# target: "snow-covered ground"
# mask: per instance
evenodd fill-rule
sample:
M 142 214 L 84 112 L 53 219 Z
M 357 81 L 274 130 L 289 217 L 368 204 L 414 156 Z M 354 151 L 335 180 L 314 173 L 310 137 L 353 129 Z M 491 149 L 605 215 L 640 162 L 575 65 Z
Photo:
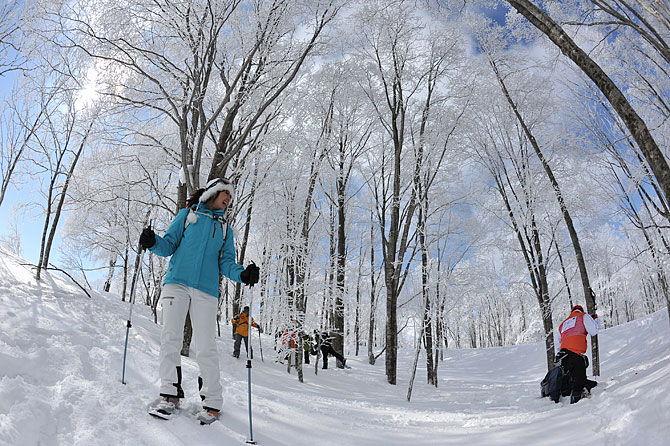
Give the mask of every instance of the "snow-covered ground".
M 602 375 L 592 397 L 573 406 L 564 401 L 558 404 L 539 397 L 539 382 L 546 371 L 541 344 L 489 349 L 450 350 L 439 368 L 440 385 L 437 390 L 425 384 L 425 368 L 418 371 L 411 404 L 405 401 L 413 352 L 399 351 L 398 386 L 387 385 L 382 356 L 375 367 L 368 365 L 364 357 L 347 356 L 352 369 L 328 369 L 315 376 L 312 368 L 307 369 L 303 385 L 280 364 L 275 363 L 270 338 L 264 338 L 264 363 L 256 358 L 253 368 L 254 438 L 262 445 L 379 445 L 630 445 L 661 446 L 670 444 L 670 326 L 665 308 L 652 316 L 601 332 Z M 158 400 L 157 370 L 159 327 L 153 323 L 148 308 L 136 305 L 130 335 L 126 379 L 128 385 L 121 385 L 121 369 L 128 305 L 112 294 L 94 293 L 90 299 L 59 273 L 46 274 L 38 284 L 29 269 L 19 264 L 22 260 L 0 250 L 0 445 L 242 445 L 248 437 L 247 386 L 245 361 L 231 358 L 232 343 L 228 336 L 219 339 L 221 374 L 226 398 L 221 421 L 209 426 L 201 426 L 188 414 L 198 409 L 197 366 L 189 357 L 183 360 L 186 400 L 182 415 L 168 422 L 147 416 L 147 407 Z

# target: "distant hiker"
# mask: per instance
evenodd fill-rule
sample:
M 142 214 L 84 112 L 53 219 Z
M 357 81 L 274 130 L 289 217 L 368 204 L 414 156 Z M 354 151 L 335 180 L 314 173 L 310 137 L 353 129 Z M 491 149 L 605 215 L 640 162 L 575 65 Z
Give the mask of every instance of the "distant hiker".
M 164 281 L 161 300 L 165 322 L 162 330 L 159 363 L 161 403 L 149 413 L 157 417 L 168 418 L 179 405 L 179 401 L 183 396 L 180 352 L 182 348 L 185 319 L 190 312 L 197 361 L 200 371 L 199 383 L 203 409 L 196 417 L 204 424 L 209 424 L 217 419 L 223 403 L 218 354 L 215 340 L 219 290 L 219 275 L 223 275 L 234 281 L 252 285 L 258 282 L 259 270 L 253 263 L 246 268 L 236 263 L 233 233 L 226 222 L 224 213 L 234 196 L 234 188 L 228 179 L 220 178 L 208 182 L 206 187 L 197 190 L 187 201 L 187 207 L 179 211 L 163 237 L 157 236 L 151 228 L 145 228 L 140 237 L 141 246 L 160 256 L 171 256 L 167 273 Z
M 571 314 L 559 326 L 559 334 L 560 350 L 557 356 L 557 361 L 565 373 L 569 376 L 571 384 L 571 404 L 578 402 L 582 397 L 585 385 L 588 391 L 598 383 L 587 379 L 586 372 L 588 365 L 588 359 L 584 354 L 587 349 L 587 335 L 595 336 L 601 327 L 597 314 L 590 315 L 585 313 L 582 306 L 576 305 L 571 308 Z
M 288 361 L 289 367 L 293 364 L 297 364 L 296 360 L 292 360 L 292 356 L 295 353 L 297 345 L 297 328 L 298 324 L 296 323 L 295 319 L 292 318 L 288 326 L 283 330 L 281 337 L 281 347 L 279 351 L 283 353 L 283 359 Z
M 346 360 L 343 356 L 333 349 L 331 342 L 331 338 L 327 332 L 318 333 L 315 329 L 315 338 L 316 342 L 320 349 L 323 357 L 323 364 L 322 369 L 328 369 L 328 356 L 331 355 L 339 359 L 343 366 L 346 367 Z
M 253 349 L 249 350 L 250 349 L 248 342 L 249 330 L 249 307 L 245 306 L 242 312 L 234 316 L 231 321 L 235 326 L 235 333 L 234 338 L 235 338 L 233 354 L 234 358 L 239 358 L 240 354 L 241 341 L 244 340 L 245 348 L 246 352 L 248 349 L 250 358 L 253 358 Z M 257 328 L 261 333 L 261 329 L 252 316 L 251 321 L 251 325 Z
M 314 355 L 316 354 L 313 343 L 313 338 L 307 333 L 303 331 L 300 331 L 299 335 L 302 339 L 303 344 L 304 364 L 310 364 L 310 355 Z
M 274 334 L 274 350 L 277 351 L 279 350 L 279 346 L 282 335 L 282 333 L 280 329 L 276 329 L 275 333 Z

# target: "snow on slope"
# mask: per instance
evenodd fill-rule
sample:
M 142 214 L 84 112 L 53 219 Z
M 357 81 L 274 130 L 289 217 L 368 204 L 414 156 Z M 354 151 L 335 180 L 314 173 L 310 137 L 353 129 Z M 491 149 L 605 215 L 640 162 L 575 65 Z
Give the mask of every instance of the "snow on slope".
M 425 384 L 425 368 L 419 370 L 411 404 L 405 398 L 413 354 L 409 351 L 399 351 L 398 386 L 386 385 L 383 357 L 373 367 L 362 357 L 348 356 L 352 369 L 320 370 L 315 377 L 312 366 L 306 370 L 304 385 L 275 361 L 270 337 L 263 337 L 264 362 L 259 361 L 258 338 L 252 340 L 257 356 L 253 366 L 254 438 L 262 445 L 375 445 L 633 445 L 660 446 L 670 444 L 670 327 L 666 309 L 648 317 L 601 333 L 602 375 L 592 397 L 575 405 L 539 398 L 539 382 L 546 371 L 541 344 L 522 345 L 508 348 L 449 350 L 440 367 L 440 386 L 437 390 Z M 157 362 L 160 327 L 153 324 L 149 309 L 138 304 L 133 315 L 125 386 L 120 383 L 125 325 L 129 307 L 118 296 L 95 292 L 90 300 L 66 278 L 51 272 L 38 284 L 20 259 L 0 250 L 0 445 L 242 445 L 248 436 L 247 387 L 245 362 L 231 357 L 232 343 L 227 335 L 219 339 L 220 360 L 225 399 L 223 420 L 210 426 L 201 426 L 188 414 L 198 409 L 197 367 L 190 357 L 183 360 L 184 386 L 187 396 L 181 416 L 167 422 L 151 418 L 145 411 L 158 397 Z

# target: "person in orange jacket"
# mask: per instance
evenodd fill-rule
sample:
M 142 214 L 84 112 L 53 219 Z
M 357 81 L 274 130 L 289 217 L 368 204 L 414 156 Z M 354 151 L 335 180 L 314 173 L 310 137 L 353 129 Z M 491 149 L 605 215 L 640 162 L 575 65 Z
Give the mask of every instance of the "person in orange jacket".
M 584 354 L 587 349 L 587 335 L 595 336 L 598 332 L 600 328 L 600 323 L 597 314 L 590 315 L 585 313 L 581 305 L 576 305 L 572 307 L 570 315 L 559 326 L 559 334 L 560 350 L 557 356 L 560 360 L 561 366 L 570 377 L 572 385 L 571 402 L 572 405 L 581 399 L 583 390 L 587 384 L 586 369 L 588 366 L 588 359 Z M 594 387 L 597 383 L 590 381 L 588 387 Z
M 244 340 L 246 350 L 249 349 L 248 341 L 249 329 L 249 307 L 245 306 L 242 312 L 234 316 L 231 321 L 235 326 L 235 331 L 234 340 L 235 338 L 233 355 L 235 358 L 239 358 L 240 354 L 241 341 Z M 259 329 L 259 334 L 261 331 L 260 327 L 252 317 L 251 321 L 251 325 Z M 253 359 L 253 350 L 249 350 L 249 356 Z

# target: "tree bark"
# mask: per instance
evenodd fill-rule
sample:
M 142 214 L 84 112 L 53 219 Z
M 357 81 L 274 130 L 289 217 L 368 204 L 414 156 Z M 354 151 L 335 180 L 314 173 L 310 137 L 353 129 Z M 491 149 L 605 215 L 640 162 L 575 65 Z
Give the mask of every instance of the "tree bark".
M 431 312 L 431 306 L 429 288 L 428 257 L 428 250 L 425 233 L 426 228 L 425 219 L 424 208 L 420 207 L 418 211 L 419 228 L 418 228 L 421 253 L 422 294 L 424 299 L 424 308 L 422 320 L 422 328 L 421 333 L 424 340 L 426 355 L 427 384 L 436 385 L 436 377 L 434 376 L 432 323 Z M 408 401 L 410 396 L 408 393 Z
M 354 330 L 355 352 L 355 356 L 359 356 L 360 346 L 360 319 L 361 285 L 362 269 L 364 257 L 363 254 L 363 240 L 361 240 L 361 245 L 359 251 L 359 261 L 357 278 L 356 291 L 356 304 L 355 313 Z
M 122 302 L 125 302 L 127 292 L 128 276 L 129 251 L 130 240 L 127 239 L 123 258 L 123 277 L 122 298 Z
M 340 147 L 339 169 L 337 179 L 337 249 L 336 276 L 336 289 L 333 324 L 335 331 L 332 343 L 333 349 L 343 356 L 344 356 L 344 304 L 343 298 L 345 291 L 345 271 L 347 254 L 346 231 L 346 212 L 345 205 L 347 181 L 347 177 L 345 173 L 344 158 L 344 146 L 341 141 Z M 344 364 L 337 359 L 337 368 L 344 368 Z
M 376 358 L 374 354 L 374 343 L 375 321 L 376 305 L 375 262 L 374 230 L 373 213 L 371 210 L 370 215 L 370 273 L 370 309 L 368 333 L 368 361 L 370 365 L 374 365 L 376 361 Z
M 409 381 L 407 396 L 407 401 L 410 402 L 415 378 L 418 361 L 421 349 L 421 342 L 416 344 L 415 353 L 411 375 Z M 425 321 L 422 321 L 421 328 L 420 336 L 419 337 L 419 341 L 423 337 L 425 328 Z M 424 307 L 424 315 L 426 310 Z
M 114 274 L 114 271 L 117 259 L 115 256 L 114 258 L 110 259 L 109 262 L 109 270 L 108 275 L 103 287 L 103 291 L 105 292 L 109 292 L 111 288 L 111 285 Z

